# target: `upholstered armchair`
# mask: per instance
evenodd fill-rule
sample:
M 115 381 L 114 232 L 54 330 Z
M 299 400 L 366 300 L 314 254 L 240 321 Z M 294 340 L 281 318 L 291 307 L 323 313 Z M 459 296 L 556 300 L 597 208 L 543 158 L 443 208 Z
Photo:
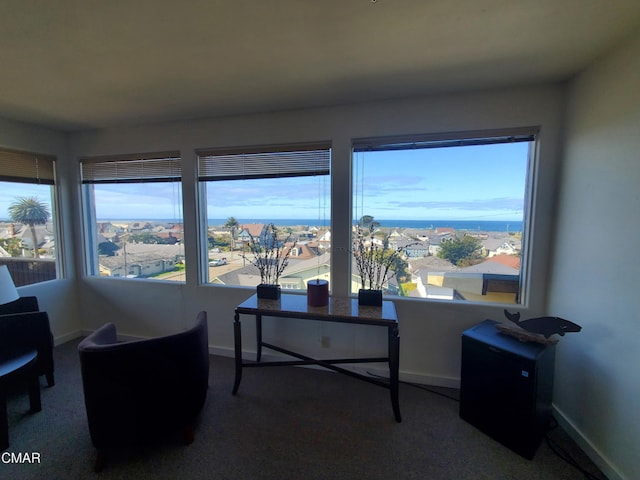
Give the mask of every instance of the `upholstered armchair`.
M 198 314 L 195 326 L 186 331 L 163 337 L 118 343 L 115 324 L 107 323 L 80 342 L 78 347 L 86 410 L 91 439 L 98 452 L 94 469 L 101 470 L 104 460 L 105 449 L 125 447 L 149 442 L 167 434 L 182 432 L 186 444 L 192 442 L 194 422 L 203 406 L 207 394 L 209 369 L 207 313 L 203 311 Z
M 36 296 L 21 297 L 17 300 L 0 306 L 0 352 L 28 350 L 34 349 L 38 351 L 37 369 L 39 375 L 45 375 L 49 387 L 54 385 L 53 336 L 51 332 L 48 313 L 40 312 Z

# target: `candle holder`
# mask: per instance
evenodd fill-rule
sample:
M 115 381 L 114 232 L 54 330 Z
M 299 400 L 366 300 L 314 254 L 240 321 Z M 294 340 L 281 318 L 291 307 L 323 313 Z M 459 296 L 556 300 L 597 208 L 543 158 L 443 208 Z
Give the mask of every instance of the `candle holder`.
M 328 281 L 320 279 L 312 279 L 307 284 L 307 305 L 315 307 L 327 306 L 328 304 L 329 296 Z

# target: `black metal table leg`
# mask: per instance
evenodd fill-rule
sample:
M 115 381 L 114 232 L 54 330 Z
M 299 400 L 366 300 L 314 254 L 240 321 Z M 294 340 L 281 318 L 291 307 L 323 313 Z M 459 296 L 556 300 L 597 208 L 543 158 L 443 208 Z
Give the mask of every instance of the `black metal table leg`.
M 388 345 L 389 364 L 390 376 L 390 381 L 389 385 L 392 405 L 396 421 L 401 423 L 401 417 L 399 405 L 399 332 L 397 326 L 393 326 L 388 329 L 389 334 Z
M 232 394 L 234 395 L 237 393 L 242 376 L 242 357 L 241 334 L 241 324 L 239 318 L 239 314 L 235 312 L 234 321 L 234 339 L 235 361 L 235 380 L 233 389 Z
M 259 362 L 261 361 L 262 347 L 262 315 L 258 314 L 257 313 L 256 317 L 256 332 L 257 348 L 256 361 Z

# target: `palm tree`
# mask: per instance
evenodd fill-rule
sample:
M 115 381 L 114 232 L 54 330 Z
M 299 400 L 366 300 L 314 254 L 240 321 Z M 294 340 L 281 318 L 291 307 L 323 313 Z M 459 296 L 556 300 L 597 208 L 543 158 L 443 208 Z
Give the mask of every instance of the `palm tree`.
M 37 238 L 36 236 L 35 225 L 45 225 L 50 215 L 48 205 L 42 202 L 36 197 L 18 197 L 15 202 L 10 205 L 8 209 L 10 217 L 13 222 L 29 226 L 31 234 L 34 254 L 34 258 L 39 258 Z
M 231 234 L 231 250 L 234 251 L 235 249 L 235 232 L 239 224 L 239 223 L 235 217 L 229 217 L 226 222 L 224 226 L 225 226 L 225 228 L 229 229 Z

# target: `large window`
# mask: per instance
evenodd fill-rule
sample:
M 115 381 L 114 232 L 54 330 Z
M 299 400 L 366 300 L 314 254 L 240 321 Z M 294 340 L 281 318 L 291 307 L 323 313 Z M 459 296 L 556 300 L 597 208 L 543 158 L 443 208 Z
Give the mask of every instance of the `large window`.
M 353 237 L 366 239 L 359 252 L 366 252 L 373 248 L 389 254 L 378 257 L 383 259 L 395 252 L 397 257 L 390 268 L 391 275 L 382 287 L 385 294 L 421 298 L 514 304 L 523 302 L 523 267 L 526 259 L 531 162 L 535 143 L 535 128 L 494 133 L 400 138 L 361 139 L 353 142 Z M 362 287 L 356 257 L 352 271 L 352 294 Z
M 288 255 L 288 264 L 278 281 L 283 289 L 306 291 L 306 284 L 311 278 L 329 279 L 331 238 L 330 231 L 330 145 L 323 143 L 312 144 L 199 151 L 199 179 L 202 209 L 202 223 L 207 226 L 202 238 L 206 248 L 205 282 L 241 286 L 257 286 L 260 282 L 259 270 L 252 264 L 251 246 L 273 244 L 270 225 L 275 226 L 280 255 Z
M 180 158 L 178 152 L 165 152 L 161 153 L 98 157 L 83 159 L 81 165 L 87 237 L 88 261 L 87 269 L 90 275 L 177 281 L 185 281 Z
M 49 155 L 43 155 L 0 149 L 0 265 L 7 265 L 16 286 L 27 285 L 57 278 L 56 258 L 57 254 L 56 233 L 55 158 Z

